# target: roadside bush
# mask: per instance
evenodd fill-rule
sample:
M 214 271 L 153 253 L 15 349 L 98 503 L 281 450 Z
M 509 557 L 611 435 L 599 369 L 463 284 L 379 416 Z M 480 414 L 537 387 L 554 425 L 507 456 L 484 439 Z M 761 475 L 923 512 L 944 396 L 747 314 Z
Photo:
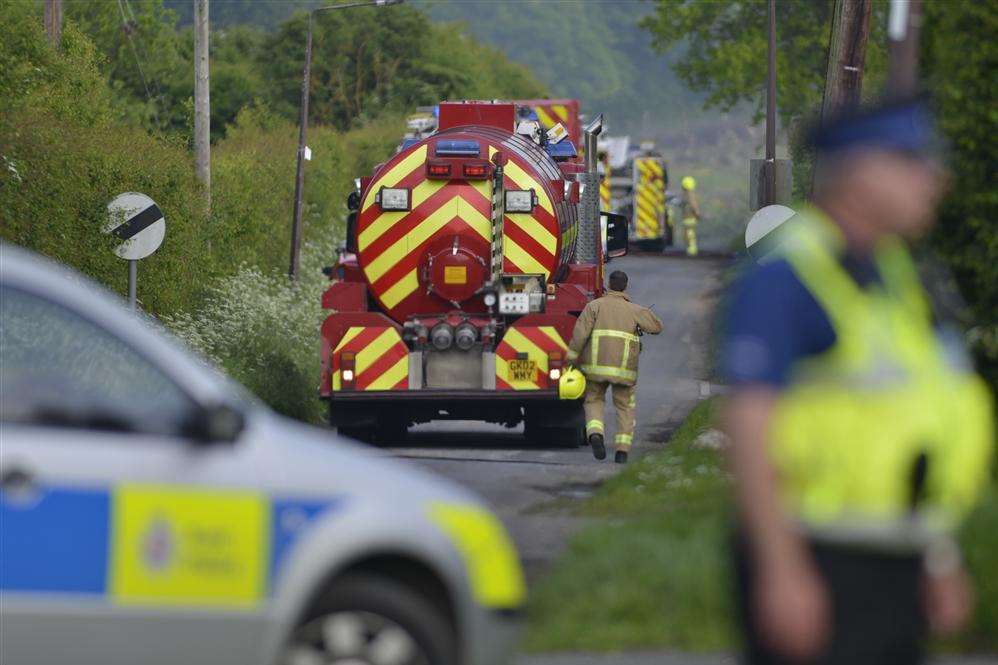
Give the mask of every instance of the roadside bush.
M 575 537 L 550 574 L 532 590 L 525 647 L 530 651 L 612 651 L 660 648 L 708 651 L 734 650 L 739 646 L 734 625 L 729 556 L 731 482 L 718 451 L 693 444 L 697 437 L 715 425 L 717 402 L 711 399 L 697 406 L 662 451 L 646 456 L 606 482 L 580 510 L 582 515 L 600 519 Z M 977 596 L 977 608 L 971 623 L 961 635 L 936 645 L 940 651 L 998 652 L 998 581 L 993 574 L 998 555 L 998 486 L 993 484 L 958 534 Z
M 336 237 L 332 231 L 327 231 L 303 247 L 300 281 L 295 285 L 282 273 L 242 264 L 233 275 L 215 278 L 206 289 L 202 303 L 196 310 L 163 317 L 164 323 L 191 347 L 196 349 L 280 413 L 304 421 L 320 423 L 324 414 L 317 394 L 319 379 L 319 327 L 323 318 L 320 299 L 328 280 L 321 273 L 320 268 L 334 251 Z
M 235 123 L 213 150 L 213 194 L 210 227 L 211 260 L 223 274 L 244 263 L 254 264 L 264 272 L 288 269 L 298 134 L 297 126 L 258 104 L 240 112 Z M 356 177 L 370 173 L 373 165 L 390 156 L 402 133 L 404 125 L 401 117 L 389 116 L 341 134 L 325 125 L 310 129 L 308 138 L 313 160 L 307 161 L 303 209 L 303 238 L 342 238 L 344 233 L 345 201 Z
M 110 93 L 99 70 L 93 45 L 70 24 L 65 27 L 62 52 L 57 53 L 45 43 L 40 24 L 21 2 L 3 11 L 0 24 L 0 234 L 3 240 L 24 246 L 75 267 L 123 294 L 127 289 L 127 264 L 111 254 L 112 239 L 102 232 L 108 218 L 106 206 L 117 194 L 136 190 L 151 196 L 165 213 L 168 231 L 162 247 L 139 266 L 139 300 L 150 313 L 172 312 L 190 303 L 204 273 L 206 232 L 199 211 L 199 193 L 185 145 L 149 136 L 144 130 L 117 123 L 110 104 Z

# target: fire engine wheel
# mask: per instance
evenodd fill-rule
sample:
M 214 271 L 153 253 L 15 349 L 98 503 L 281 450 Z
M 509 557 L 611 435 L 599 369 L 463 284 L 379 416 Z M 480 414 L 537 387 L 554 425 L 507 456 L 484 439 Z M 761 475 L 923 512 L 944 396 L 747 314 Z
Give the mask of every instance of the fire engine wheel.
M 581 446 L 585 444 L 585 426 L 555 427 L 547 427 L 532 425 L 530 420 L 526 420 L 524 426 L 524 434 L 528 441 L 535 445 L 546 447 L 559 447 L 572 448 Z
M 385 577 L 363 574 L 352 574 L 335 583 L 297 625 L 284 652 L 281 665 L 341 664 L 348 665 L 453 665 L 457 663 L 457 640 L 452 627 L 430 601 L 405 586 Z
M 407 427 L 405 422 L 395 419 L 388 419 L 374 427 L 339 427 L 338 432 L 342 435 L 369 444 L 377 446 L 395 446 L 404 443 L 407 435 Z

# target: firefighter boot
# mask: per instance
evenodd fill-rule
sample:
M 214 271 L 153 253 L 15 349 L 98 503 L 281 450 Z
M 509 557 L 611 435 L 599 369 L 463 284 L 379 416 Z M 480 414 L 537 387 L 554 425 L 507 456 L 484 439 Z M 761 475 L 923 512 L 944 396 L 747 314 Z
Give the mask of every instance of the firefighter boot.
M 603 460 L 606 456 L 606 452 L 603 434 L 597 433 L 589 434 L 589 442 L 593 452 L 594 457 L 598 460 Z
M 627 451 L 622 450 L 618 450 L 615 454 L 615 463 L 619 464 L 623 464 L 627 463 L 628 455 Z

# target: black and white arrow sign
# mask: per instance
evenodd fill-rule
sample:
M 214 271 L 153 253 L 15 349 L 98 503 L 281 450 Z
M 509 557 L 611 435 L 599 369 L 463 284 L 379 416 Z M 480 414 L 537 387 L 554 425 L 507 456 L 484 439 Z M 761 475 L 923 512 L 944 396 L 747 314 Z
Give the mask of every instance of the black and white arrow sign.
M 151 255 L 162 243 L 165 233 L 165 218 L 157 204 L 149 197 L 140 193 L 128 192 L 118 196 L 108 205 L 109 221 L 103 230 L 123 241 L 112 250 L 118 257 L 130 260 L 139 260 Z

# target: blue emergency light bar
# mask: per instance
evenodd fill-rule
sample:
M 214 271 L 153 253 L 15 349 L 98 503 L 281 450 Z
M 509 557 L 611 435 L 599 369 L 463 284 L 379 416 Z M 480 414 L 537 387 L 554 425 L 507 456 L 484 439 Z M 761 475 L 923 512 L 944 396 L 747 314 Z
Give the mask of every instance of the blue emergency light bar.
M 561 141 L 558 143 L 549 143 L 546 145 L 546 149 L 549 155 L 553 158 L 571 158 L 577 156 L 577 151 L 573 142 L 567 139 Z
M 469 140 L 440 140 L 436 143 L 435 156 L 451 156 L 478 157 L 480 154 L 480 146 L 477 141 Z

